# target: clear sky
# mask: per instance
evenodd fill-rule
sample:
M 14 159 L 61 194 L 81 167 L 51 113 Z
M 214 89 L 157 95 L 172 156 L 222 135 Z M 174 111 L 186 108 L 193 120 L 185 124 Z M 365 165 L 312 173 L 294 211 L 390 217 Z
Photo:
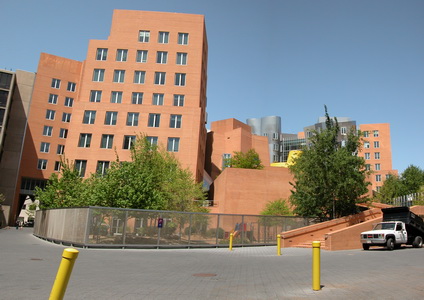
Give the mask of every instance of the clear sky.
M 71 1 L 23 0 L 10 1 L 0 0 L 0 18 L 2 25 L 2 39 L 0 45 L 0 68 L 16 70 L 36 71 L 40 53 L 44 52 L 81 61 L 85 59 L 89 39 L 108 39 L 113 9 L 124 9 L 205 14 L 209 46 L 208 85 L 208 108 L 209 122 L 230 118 L 245 122 L 247 118 L 276 115 L 282 117 L 282 131 L 288 133 L 296 133 L 313 124 L 324 114 L 324 104 L 328 106 L 330 116 L 349 117 L 359 124 L 380 123 L 391 123 L 393 167 L 401 172 L 411 163 L 424 169 L 424 124 L 424 0 L 246 0 L 136 0 L 75 0 Z

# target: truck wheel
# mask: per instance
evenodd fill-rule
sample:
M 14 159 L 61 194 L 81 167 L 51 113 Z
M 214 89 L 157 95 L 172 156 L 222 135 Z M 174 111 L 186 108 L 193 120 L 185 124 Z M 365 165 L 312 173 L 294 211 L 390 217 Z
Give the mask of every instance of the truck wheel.
M 394 242 L 393 238 L 388 238 L 387 241 L 386 245 L 388 250 L 393 250 L 395 245 Z
M 369 250 L 370 246 L 367 244 L 362 244 L 363 248 L 363 250 Z
M 416 236 L 413 243 L 413 247 L 416 248 L 421 248 L 423 245 L 423 240 L 421 236 Z

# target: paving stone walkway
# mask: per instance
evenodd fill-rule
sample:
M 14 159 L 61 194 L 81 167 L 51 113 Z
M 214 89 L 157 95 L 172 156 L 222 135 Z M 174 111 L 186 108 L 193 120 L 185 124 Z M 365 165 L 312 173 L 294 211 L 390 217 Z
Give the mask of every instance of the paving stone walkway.
M 320 291 L 312 291 L 311 269 L 312 249 L 290 248 L 282 249 L 282 256 L 277 256 L 276 247 L 252 247 L 250 248 L 233 248 L 233 252 L 223 248 L 191 249 L 130 250 L 108 249 L 78 249 L 80 253 L 74 267 L 64 299 L 202 299 L 344 299 L 424 299 L 424 249 L 403 248 L 395 251 L 373 250 L 321 251 L 321 283 L 323 287 Z M 33 237 L 31 228 L 18 229 L 0 229 L 0 300 L 33 299 L 48 299 L 65 246 L 55 244 Z

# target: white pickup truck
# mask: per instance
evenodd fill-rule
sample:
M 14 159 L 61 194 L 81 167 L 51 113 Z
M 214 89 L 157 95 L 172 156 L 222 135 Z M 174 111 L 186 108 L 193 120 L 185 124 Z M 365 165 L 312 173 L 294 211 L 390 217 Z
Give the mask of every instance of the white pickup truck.
M 411 212 L 408 207 L 394 207 L 390 208 L 382 209 L 383 213 L 383 222 L 377 224 L 372 231 L 361 232 L 361 241 L 364 250 L 368 250 L 372 246 L 386 246 L 388 250 L 393 250 L 394 248 L 398 248 L 403 244 L 411 245 L 416 248 L 420 248 L 423 246 L 424 228 L 424 223 L 422 218 Z

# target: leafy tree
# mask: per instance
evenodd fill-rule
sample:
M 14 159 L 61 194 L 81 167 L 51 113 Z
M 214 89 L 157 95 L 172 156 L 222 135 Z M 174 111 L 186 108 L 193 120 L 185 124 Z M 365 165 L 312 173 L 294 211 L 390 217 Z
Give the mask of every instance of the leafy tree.
M 293 213 L 304 216 L 315 216 L 320 220 L 325 220 L 329 218 L 336 218 L 357 212 L 356 203 L 366 201 L 364 195 L 368 192 L 367 187 L 370 183 L 366 181 L 367 173 L 364 159 L 356 155 L 361 146 L 361 134 L 352 129 L 348 132 L 346 143 L 342 145 L 338 140 L 339 126 L 336 117 L 334 120 L 330 118 L 325 107 L 326 123 L 326 128 L 320 132 L 315 132 L 310 139 L 311 146 L 303 151 L 302 155 L 295 160 L 295 164 L 289 167 L 294 177 L 294 183 L 291 183 L 294 188 L 290 199 L 295 208 Z
M 263 169 L 264 167 L 261 162 L 259 155 L 254 149 L 250 149 L 249 151 L 245 153 L 241 152 L 234 152 L 234 156 L 231 158 L 227 159 L 225 164 L 233 168 L 255 169 Z
M 424 171 L 414 165 L 410 165 L 404 171 L 401 176 L 393 175 L 388 178 L 384 181 L 383 185 L 380 190 L 376 197 L 379 200 L 383 203 L 391 203 L 391 200 L 397 197 L 419 192 L 424 188 Z
M 402 184 L 404 188 L 404 189 L 403 193 L 406 194 L 417 193 L 424 184 L 424 171 L 418 167 L 413 165 L 411 165 L 406 168 L 402 174 L 401 179 Z
M 40 205 L 41 209 L 50 208 L 76 207 L 90 205 L 85 201 L 88 188 L 83 179 L 73 165 L 66 160 L 62 160 L 60 174 L 53 173 L 50 177 L 44 190 L 36 186 L 35 193 L 36 198 L 40 200 Z
M 278 200 L 268 202 L 266 205 L 264 210 L 260 213 L 261 215 L 274 216 L 289 216 L 293 215 L 293 214 L 288 205 L 286 200 L 282 199 L 278 199 Z
M 392 199 L 393 199 L 404 194 L 405 189 L 401 180 L 398 175 L 392 175 L 384 181 L 383 185 L 380 190 L 377 194 L 376 197 L 380 202 L 385 203 L 390 203 Z
M 121 162 L 119 158 L 111 164 L 105 175 L 93 174 L 88 179 L 84 180 L 80 177 L 78 172 L 68 163 L 63 163 L 60 175 L 52 174 L 44 191 L 37 188 L 36 195 L 42 204 L 42 208 L 70 207 L 81 206 L 99 206 L 123 208 L 192 211 L 205 211 L 192 200 L 204 200 L 205 196 L 201 184 L 195 183 L 191 173 L 186 169 L 182 169 L 178 161 L 172 154 L 149 143 L 144 136 L 138 136 L 131 150 L 131 161 Z

